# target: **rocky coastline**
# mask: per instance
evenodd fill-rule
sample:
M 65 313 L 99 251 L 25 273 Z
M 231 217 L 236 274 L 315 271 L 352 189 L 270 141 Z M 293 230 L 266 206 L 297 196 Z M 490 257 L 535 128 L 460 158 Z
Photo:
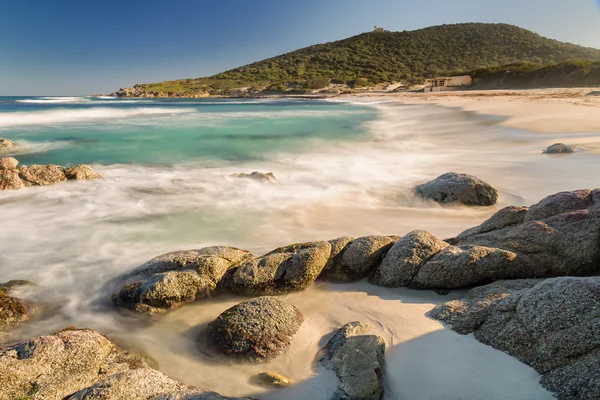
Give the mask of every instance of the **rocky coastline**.
M 554 193 L 531 207 L 507 206 L 479 225 L 443 241 L 427 231 L 414 231 L 402 236 L 343 237 L 326 241 L 292 244 L 259 256 L 234 247 L 220 246 L 166 254 L 153 259 L 110 284 L 114 309 L 142 318 L 163 313 L 210 296 L 233 294 L 249 298 L 220 314 L 197 339 L 231 362 L 266 363 L 284 353 L 305 319 L 297 308 L 277 295 L 304 290 L 318 280 L 340 282 L 368 279 L 371 284 L 387 287 L 405 287 L 442 293 L 455 289 L 470 289 L 462 299 L 446 302 L 427 313 L 460 334 L 474 333 L 476 340 L 510 354 L 541 373 L 541 384 L 561 400 L 600 399 L 600 204 L 600 189 Z M 91 330 L 71 328 L 0 349 L 0 384 L 4 389 L 0 398 L 64 399 L 232 399 L 204 389 L 190 388 L 157 371 L 149 359 L 123 351 L 101 334 Z M 315 358 L 315 362 L 335 372 L 340 384 L 331 399 L 381 400 L 385 392 L 385 341 L 361 321 L 350 321 L 338 329 Z M 12 283 L 0 287 L 0 328 L 7 332 L 35 317 L 33 309 L 12 292 Z M 273 382 L 291 382 L 285 377 L 266 372 L 261 379 Z

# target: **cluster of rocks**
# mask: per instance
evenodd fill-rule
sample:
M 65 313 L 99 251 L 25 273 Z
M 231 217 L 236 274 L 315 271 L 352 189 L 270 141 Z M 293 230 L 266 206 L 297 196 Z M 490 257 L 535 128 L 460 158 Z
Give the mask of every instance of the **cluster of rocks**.
M 45 186 L 58 184 L 66 180 L 85 180 L 98 179 L 104 176 L 94 171 L 91 166 L 82 164 L 67 168 L 56 165 L 35 165 L 18 167 L 19 163 L 17 159 L 10 157 L 0 158 L 0 190 L 13 189 L 20 189 L 29 186 Z
M 118 91 L 111 94 L 112 95 L 120 97 L 132 97 L 155 98 L 168 98 L 172 97 L 185 98 L 201 98 L 210 97 L 210 94 L 207 92 L 185 93 L 177 92 L 173 91 L 168 92 L 164 92 L 153 90 L 151 90 L 149 85 L 145 84 L 137 84 L 132 87 L 120 88 Z

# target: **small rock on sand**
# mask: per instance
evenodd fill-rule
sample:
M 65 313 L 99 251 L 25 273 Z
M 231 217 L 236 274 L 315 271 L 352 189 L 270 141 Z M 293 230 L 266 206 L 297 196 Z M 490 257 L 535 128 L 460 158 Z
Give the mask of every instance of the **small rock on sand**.
M 570 145 L 567 145 L 563 143 L 555 143 L 547 148 L 544 152 L 544 154 L 559 154 L 572 153 L 575 151 L 575 147 Z

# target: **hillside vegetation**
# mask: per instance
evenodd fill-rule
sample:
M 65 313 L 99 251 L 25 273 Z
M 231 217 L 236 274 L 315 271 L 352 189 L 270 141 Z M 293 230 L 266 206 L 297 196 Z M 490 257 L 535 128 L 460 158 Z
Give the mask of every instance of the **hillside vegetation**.
M 338 41 L 315 45 L 234 69 L 206 78 L 189 79 L 140 85 L 140 90 L 187 95 L 204 93 L 209 94 L 227 93 L 243 87 L 248 91 L 309 91 L 326 87 L 330 83 L 345 84 L 351 87 L 361 87 L 388 82 L 405 81 L 411 83 L 418 83 L 429 77 L 450 74 L 464 73 L 475 69 L 492 67 L 518 62 L 540 65 L 580 59 L 600 60 L 600 50 L 589 48 L 545 38 L 535 33 L 512 25 L 501 24 L 466 23 L 462 24 L 436 26 L 413 31 L 395 32 L 369 32 Z

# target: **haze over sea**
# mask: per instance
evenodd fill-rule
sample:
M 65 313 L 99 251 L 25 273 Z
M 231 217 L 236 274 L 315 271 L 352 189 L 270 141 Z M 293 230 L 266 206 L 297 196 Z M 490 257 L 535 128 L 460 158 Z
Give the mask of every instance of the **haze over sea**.
M 155 357 L 162 371 L 187 384 L 208 387 L 228 395 L 252 395 L 257 389 L 243 383 L 250 372 L 261 372 L 260 367 L 239 365 L 215 366 L 211 359 L 195 353 L 195 327 L 211 320 L 237 300 L 229 298 L 193 304 L 173 312 L 149 328 L 105 308 L 105 282 L 164 252 L 221 244 L 237 246 L 259 254 L 295 242 L 377 234 L 403 234 L 415 229 L 429 230 L 443 239 L 479 223 L 506 204 L 532 204 L 551 193 L 594 186 L 600 159 L 583 151 L 561 159 L 540 155 L 541 150 L 562 137 L 503 128 L 498 117 L 476 115 L 456 109 L 433 106 L 410 106 L 384 100 L 359 99 L 334 101 L 291 99 L 115 99 L 108 97 L 4 97 L 0 99 L 0 137 L 9 137 L 31 151 L 17 156 L 21 164 L 90 164 L 106 178 L 102 180 L 64 183 L 53 187 L 38 187 L 0 193 L 2 211 L 0 274 L 4 279 L 31 279 L 41 287 L 35 294 L 56 307 L 54 316 L 27 325 L 20 334 L 24 339 L 72 324 L 100 330 Z M 479 393 L 500 393 L 511 398 L 552 398 L 537 385 L 537 373 L 510 357 L 472 340 L 443 330 L 440 324 L 421 317 L 434 304 L 449 300 L 429 292 L 415 293 L 400 289 L 390 290 L 359 283 L 342 286 L 319 284 L 302 293 L 286 294 L 307 318 L 290 351 L 268 367 L 309 383 L 290 389 L 289 398 L 328 399 L 336 380 L 314 378 L 310 362 L 320 344 L 319 339 L 348 321 L 359 318 L 378 327 L 391 346 L 386 363 L 397 371 L 387 387 L 389 398 L 416 398 L 424 386 L 403 384 L 419 376 L 441 376 L 452 368 L 455 398 L 472 399 Z M 413 186 L 449 171 L 472 173 L 500 189 L 500 203 L 490 208 L 443 207 L 414 197 Z M 409 353 L 417 360 L 421 346 L 439 348 L 440 359 L 420 365 L 402 363 Z M 273 172 L 278 179 L 274 185 L 229 177 L 233 172 Z M 407 338 L 422 337 L 422 331 L 412 331 L 412 323 L 426 326 L 431 339 L 406 345 Z M 461 376 L 482 388 L 461 394 Z M 467 354 L 478 362 L 453 363 Z M 382 312 L 392 304 L 399 306 L 397 314 Z M 568 137 L 582 140 L 591 135 L 570 133 Z

